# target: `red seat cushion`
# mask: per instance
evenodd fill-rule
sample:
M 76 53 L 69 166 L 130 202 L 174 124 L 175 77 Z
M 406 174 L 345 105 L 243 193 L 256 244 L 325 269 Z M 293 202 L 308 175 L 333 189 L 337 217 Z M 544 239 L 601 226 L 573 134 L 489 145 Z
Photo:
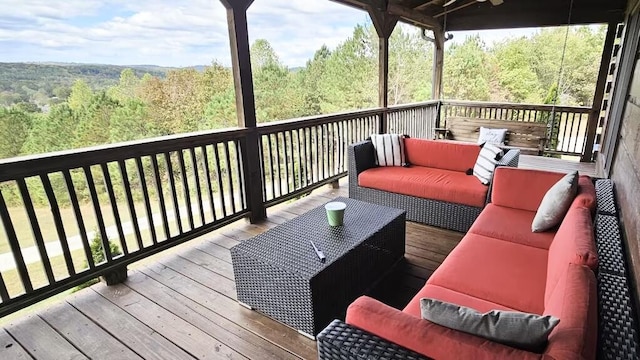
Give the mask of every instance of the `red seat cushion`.
M 499 239 L 536 247 L 543 249 L 548 249 L 552 242 L 555 234 L 553 231 L 534 233 L 531 230 L 531 225 L 536 212 L 499 206 L 490 203 L 485 208 L 470 228 L 469 232 Z
M 503 305 L 494 303 L 443 287 L 431 284 L 426 284 L 405 307 L 403 311 L 414 316 L 421 317 L 420 300 L 422 298 L 428 298 L 435 299 L 472 308 L 482 313 L 494 310 L 503 310 L 514 311 L 516 310 Z
M 355 300 L 349 307 L 346 314 L 346 323 L 353 325 L 387 340 L 431 358 L 441 360 L 456 359 L 517 359 L 521 360 L 540 359 L 540 354 L 536 354 L 517 349 L 456 330 L 450 329 L 393 308 L 371 298 L 364 296 Z
M 484 207 L 487 195 L 488 187 L 484 185 L 474 176 L 455 171 L 417 166 L 406 167 L 378 167 L 369 169 L 359 174 L 358 181 L 359 186 L 423 198 L 444 201 L 478 207 Z
M 471 233 L 468 233 L 428 280 L 427 284 L 435 285 L 520 311 L 538 314 L 543 313 L 546 281 L 547 257 L 548 251 L 541 249 Z
M 407 160 L 410 164 L 420 166 L 463 172 L 473 168 L 481 148 L 476 144 L 452 141 L 440 141 L 409 138 L 404 141 Z

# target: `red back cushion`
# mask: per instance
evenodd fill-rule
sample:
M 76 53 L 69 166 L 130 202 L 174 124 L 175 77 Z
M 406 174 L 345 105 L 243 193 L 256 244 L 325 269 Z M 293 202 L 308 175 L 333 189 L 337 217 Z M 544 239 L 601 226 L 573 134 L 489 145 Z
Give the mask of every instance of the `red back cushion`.
M 594 232 L 590 210 L 583 207 L 574 207 L 569 210 L 559 228 L 550 247 L 549 246 L 547 269 L 547 279 L 545 293 L 545 306 L 547 306 L 554 289 L 558 284 L 560 278 L 568 263 L 580 265 L 585 265 L 592 269 L 596 270 L 598 265 L 597 250 L 595 245 Z
M 407 160 L 410 164 L 415 165 L 448 170 L 465 172 L 474 166 L 481 148 L 477 144 L 450 141 L 418 139 L 409 138 L 405 140 L 405 147 Z
M 595 211 L 596 203 L 596 194 L 595 187 L 590 177 L 584 175 L 579 177 L 578 188 L 577 195 L 572 204 L 571 207 L 585 207 L 589 209 L 592 213 Z
M 492 202 L 496 205 L 536 212 L 546 192 L 558 181 L 566 174 L 554 172 L 535 170 L 531 170 L 507 167 L 498 167 L 494 174 L 492 196 Z
M 581 359 L 592 360 L 596 358 L 597 334 L 598 326 L 596 280 L 592 271 L 585 266 L 565 263 L 563 269 L 559 269 L 561 274 L 558 282 L 553 290 L 545 308 L 544 315 L 551 315 L 560 319 L 560 324 L 549 334 L 549 342 L 545 354 L 552 359 Z

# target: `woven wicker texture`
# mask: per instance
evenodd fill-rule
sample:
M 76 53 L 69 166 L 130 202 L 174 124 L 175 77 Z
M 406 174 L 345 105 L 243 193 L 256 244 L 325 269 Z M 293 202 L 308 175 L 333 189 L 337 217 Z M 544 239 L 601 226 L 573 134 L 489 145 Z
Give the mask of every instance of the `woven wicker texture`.
M 636 318 L 627 277 L 623 244 L 616 209 L 613 183 L 609 180 L 596 180 L 596 188 L 598 209 L 595 223 L 596 241 L 599 256 L 598 289 L 599 304 L 598 359 L 639 359 L 639 348 Z
M 596 191 L 598 208 L 598 212 L 600 213 L 612 215 L 617 215 L 617 212 L 615 204 L 615 194 L 613 188 L 613 181 L 606 179 L 600 179 L 595 182 Z
M 599 336 L 598 359 L 639 359 L 638 335 L 636 329 L 635 317 L 632 306 L 632 302 L 626 278 L 622 276 L 612 275 L 601 272 L 598 276 L 599 310 L 600 315 L 599 328 Z
M 374 149 L 370 141 L 350 145 L 348 150 L 349 172 L 349 197 L 368 202 L 406 210 L 408 220 L 466 233 L 482 210 L 482 208 L 399 194 L 358 186 L 358 173 L 375 166 L 374 155 Z M 520 150 L 512 149 L 507 152 L 498 165 L 503 166 L 518 166 Z
M 620 276 L 625 276 L 625 264 L 622 246 L 622 240 L 619 230 L 617 218 L 614 216 L 597 214 L 595 223 L 596 239 L 599 261 L 599 271 Z
M 389 360 L 393 359 L 404 360 L 426 360 L 426 358 L 416 353 L 357 328 L 346 324 L 339 320 L 335 320 L 319 334 L 317 339 L 318 353 L 318 359 L 323 360 L 360 360 L 364 359 L 379 360 Z
M 330 227 L 327 222 L 325 208 L 321 206 L 242 243 L 231 249 L 232 258 L 238 296 L 238 300 L 284 323 L 310 335 L 315 335 L 332 320 L 344 312 L 349 303 L 362 294 L 404 255 L 405 245 L 405 212 L 401 210 L 345 198 L 338 198 L 333 201 L 341 201 L 347 204 L 344 217 L 344 226 Z M 325 263 L 320 262 L 310 242 L 314 242 L 327 258 Z

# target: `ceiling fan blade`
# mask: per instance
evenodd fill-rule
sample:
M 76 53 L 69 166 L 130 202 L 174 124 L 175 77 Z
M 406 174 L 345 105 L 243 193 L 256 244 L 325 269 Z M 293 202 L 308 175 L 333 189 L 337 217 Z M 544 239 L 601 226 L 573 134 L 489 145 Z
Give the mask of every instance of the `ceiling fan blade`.
M 457 1 L 458 0 L 448 0 L 450 1 L 446 1 L 443 6 L 443 7 L 447 7 L 451 5 Z
M 497 6 L 502 4 L 505 1 L 503 0 L 489 0 L 493 6 Z

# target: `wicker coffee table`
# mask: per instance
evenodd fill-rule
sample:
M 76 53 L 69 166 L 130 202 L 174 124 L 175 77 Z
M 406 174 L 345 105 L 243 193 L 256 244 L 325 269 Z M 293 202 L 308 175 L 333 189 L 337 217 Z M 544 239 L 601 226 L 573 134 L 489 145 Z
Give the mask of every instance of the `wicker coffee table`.
M 327 224 L 325 209 L 321 206 L 232 248 L 231 253 L 239 302 L 294 328 L 312 338 L 335 318 L 339 317 L 353 300 L 364 293 L 403 257 L 405 249 L 405 211 L 346 198 L 338 198 L 334 200 L 347 203 L 343 226 L 331 227 Z M 311 245 L 312 240 L 325 255 L 327 260 L 322 264 Z

